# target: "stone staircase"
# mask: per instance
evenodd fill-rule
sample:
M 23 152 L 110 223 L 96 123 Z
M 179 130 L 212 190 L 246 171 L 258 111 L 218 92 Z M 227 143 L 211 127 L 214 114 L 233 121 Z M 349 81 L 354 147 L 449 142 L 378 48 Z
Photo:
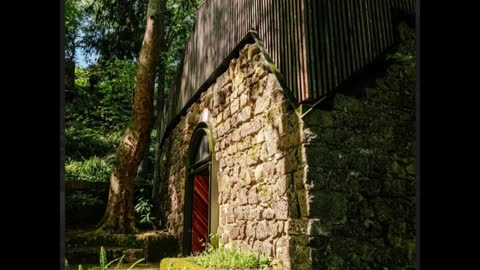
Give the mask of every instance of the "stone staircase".
M 157 231 L 127 235 L 116 235 L 101 233 L 96 233 L 95 231 L 83 232 L 69 232 L 67 231 L 65 235 L 65 256 L 70 265 L 81 264 L 99 264 L 100 250 L 103 245 L 106 252 L 108 261 L 125 256 L 122 262 L 131 263 L 143 258 L 148 262 L 153 262 L 158 263 L 164 258 L 177 256 L 179 251 L 178 242 L 173 236 L 167 233 Z

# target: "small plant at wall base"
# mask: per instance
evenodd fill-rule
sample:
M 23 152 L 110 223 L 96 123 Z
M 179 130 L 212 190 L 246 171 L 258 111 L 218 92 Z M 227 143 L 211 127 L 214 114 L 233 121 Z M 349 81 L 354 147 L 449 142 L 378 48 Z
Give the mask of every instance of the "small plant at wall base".
M 100 252 L 100 269 L 103 270 L 108 270 L 108 267 L 114 263 L 114 262 L 118 261 L 117 266 L 116 264 L 115 270 L 120 269 L 121 265 L 122 267 L 122 262 L 125 256 L 124 254 L 122 257 L 113 260 L 107 263 L 108 259 L 107 258 L 106 252 L 103 246 L 102 245 Z M 131 265 L 128 269 L 129 270 L 133 269 L 136 265 L 145 260 L 142 258 Z
M 155 231 L 156 227 L 154 222 L 156 218 L 151 216 L 151 211 L 153 207 L 153 206 L 149 201 L 149 200 L 144 198 L 140 198 L 138 203 L 136 204 L 134 208 L 135 212 L 139 215 L 140 220 L 139 221 L 140 224 L 146 224 L 151 225 L 154 229 Z
M 150 186 L 138 188 L 138 193 L 136 197 L 136 203 L 134 207 L 134 210 L 136 214 L 139 225 L 143 225 L 145 227 L 150 227 L 156 230 L 156 222 L 155 224 L 156 217 L 152 216 L 153 204 L 150 198 L 151 190 Z
M 214 250 L 212 249 L 217 249 L 219 246 L 219 238 L 220 238 L 218 234 L 210 234 L 209 236 L 210 242 L 209 242 L 210 244 L 206 246 L 211 249 L 212 252 Z
M 203 267 L 218 269 L 256 269 L 260 268 L 264 269 L 269 267 L 270 263 L 268 258 L 262 254 L 256 254 L 252 252 L 248 251 L 245 252 L 235 248 L 226 248 L 222 246 L 215 247 L 211 244 L 207 244 L 207 248 L 205 252 L 199 255 L 192 258 L 193 262 Z M 215 238 L 219 238 L 214 235 L 210 235 L 211 243 Z

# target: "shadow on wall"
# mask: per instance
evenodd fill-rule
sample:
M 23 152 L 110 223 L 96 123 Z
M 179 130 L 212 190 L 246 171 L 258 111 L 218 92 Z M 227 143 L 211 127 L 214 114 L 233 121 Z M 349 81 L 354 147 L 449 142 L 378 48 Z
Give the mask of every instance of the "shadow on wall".
M 392 269 L 403 267 L 414 270 L 416 257 L 415 243 L 416 239 L 415 222 L 416 191 L 415 94 L 416 79 L 415 60 L 415 32 L 405 24 L 401 24 L 399 28 L 401 43 L 392 53 L 386 72 L 375 73 L 378 77 L 365 84 L 369 76 L 364 76 L 364 81 L 354 90 L 348 89 L 336 95 L 333 111 L 315 110 L 305 118 L 303 131 L 305 135 L 304 146 L 307 165 L 305 172 L 305 183 L 308 199 L 310 225 L 306 226 L 306 234 L 311 237 L 308 246 L 312 250 L 313 269 L 378 269 L 386 267 Z

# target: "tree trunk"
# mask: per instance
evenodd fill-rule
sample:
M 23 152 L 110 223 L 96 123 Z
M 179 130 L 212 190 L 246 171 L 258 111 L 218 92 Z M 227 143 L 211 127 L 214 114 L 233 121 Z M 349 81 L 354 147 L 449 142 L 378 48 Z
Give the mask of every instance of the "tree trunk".
M 154 167 L 153 182 L 152 197 L 156 210 L 155 212 L 158 217 L 160 217 L 161 204 L 161 200 L 159 200 L 159 195 L 161 191 L 160 186 L 161 186 L 160 177 L 160 157 L 161 153 L 160 144 L 162 138 L 160 133 L 162 127 L 162 123 L 161 119 L 164 105 L 165 96 L 164 92 L 165 84 L 163 83 L 158 85 L 157 100 L 157 105 L 156 109 L 157 113 L 157 117 L 156 121 L 158 125 L 157 126 L 157 135 L 155 145 L 155 156 Z M 165 81 L 165 70 L 164 66 L 160 66 L 159 75 L 158 74 L 159 81 Z
M 151 170 L 151 162 L 149 148 L 151 139 L 151 135 L 150 134 L 150 138 L 147 143 L 142 160 L 137 173 L 137 180 L 145 181 L 148 179 L 148 175 Z M 153 129 L 154 123 L 152 126 L 152 131 Z M 155 124 L 156 120 L 154 120 Z
M 147 23 L 143 43 L 140 52 L 137 76 L 137 82 L 135 90 L 135 96 L 131 124 L 126 130 L 124 138 L 117 151 L 110 180 L 110 188 L 107 208 L 99 229 L 122 234 L 136 232 L 135 218 L 133 209 L 134 189 L 134 179 L 136 175 L 138 167 L 148 144 L 152 123 L 153 109 L 153 98 L 156 70 L 159 60 L 160 36 L 159 25 L 160 11 L 159 9 L 161 0 L 149 0 L 147 15 Z
M 160 143 L 162 138 L 160 133 L 162 126 L 163 109 L 165 101 L 165 84 L 166 70 L 165 55 L 168 51 L 169 47 L 168 43 L 166 39 L 165 24 L 165 16 L 161 16 L 160 22 L 163 26 L 160 31 L 162 39 L 160 52 L 160 62 L 158 74 L 158 80 L 156 112 L 157 134 L 156 136 L 155 149 L 154 172 L 153 177 L 152 198 L 154 207 L 153 210 L 154 215 L 158 218 L 157 220 L 162 222 L 160 210 L 162 209 L 161 204 L 162 203 L 159 199 L 160 172 L 160 156 L 161 152 L 160 147 Z M 164 10 L 166 10 L 166 1 L 162 1 L 161 5 Z
M 155 111 L 154 124 L 152 127 L 151 134 L 156 126 L 157 132 L 157 141 L 150 141 L 155 144 L 155 150 L 154 167 L 152 194 L 152 199 L 154 203 L 154 208 L 153 212 L 155 216 L 159 216 L 157 210 L 159 204 L 158 197 L 159 160 L 159 143 L 161 139 L 160 134 L 162 113 L 164 104 L 165 94 L 165 84 L 166 70 L 165 55 L 169 48 L 165 39 L 165 15 L 166 5 L 166 1 L 162 0 L 160 4 L 161 15 L 159 20 L 160 28 L 160 57 L 157 76 L 157 90 Z M 141 165 L 140 173 L 142 173 L 142 177 L 147 174 L 147 172 L 151 170 L 152 161 L 148 155 L 145 155 Z
M 165 77 L 165 69 L 163 65 L 162 61 L 160 61 L 158 74 L 157 78 L 158 78 L 156 101 L 154 123 L 152 126 L 151 135 L 156 126 L 155 123 L 157 124 L 157 138 L 158 140 L 158 135 L 160 131 L 160 123 L 161 117 L 164 101 L 164 91 L 165 87 L 164 83 Z M 144 157 L 143 157 L 138 174 L 140 179 L 145 179 L 149 172 L 151 171 L 152 165 L 152 161 L 150 158 L 149 151 L 145 151 Z M 157 162 L 157 145 L 156 141 L 150 141 L 149 143 L 155 144 L 155 160 L 153 162 Z M 157 167 L 159 166 L 154 166 L 154 171 Z M 154 175 L 153 179 L 156 179 Z

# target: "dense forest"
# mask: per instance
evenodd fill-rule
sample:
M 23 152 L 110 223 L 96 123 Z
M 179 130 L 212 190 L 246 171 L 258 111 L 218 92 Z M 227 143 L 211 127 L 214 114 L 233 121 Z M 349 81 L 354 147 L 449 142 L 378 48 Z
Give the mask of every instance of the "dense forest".
M 109 183 L 116 151 L 132 118 L 140 50 L 146 27 L 147 1 L 83 0 L 65 0 L 65 126 L 66 148 L 65 157 L 65 182 L 81 182 Z M 139 225 L 145 228 L 155 228 L 159 225 L 153 214 L 152 190 L 155 185 L 158 167 L 154 165 L 157 142 L 157 116 L 162 104 L 163 99 L 169 92 L 184 51 L 200 1 L 194 0 L 182 0 L 180 1 L 157 1 L 161 5 L 162 19 L 160 33 L 161 38 L 158 63 L 155 68 L 154 107 L 154 118 L 149 141 L 135 180 L 136 190 L 134 207 Z M 106 191 L 81 190 L 66 193 L 66 201 L 67 215 L 81 206 L 90 205 L 106 206 Z

